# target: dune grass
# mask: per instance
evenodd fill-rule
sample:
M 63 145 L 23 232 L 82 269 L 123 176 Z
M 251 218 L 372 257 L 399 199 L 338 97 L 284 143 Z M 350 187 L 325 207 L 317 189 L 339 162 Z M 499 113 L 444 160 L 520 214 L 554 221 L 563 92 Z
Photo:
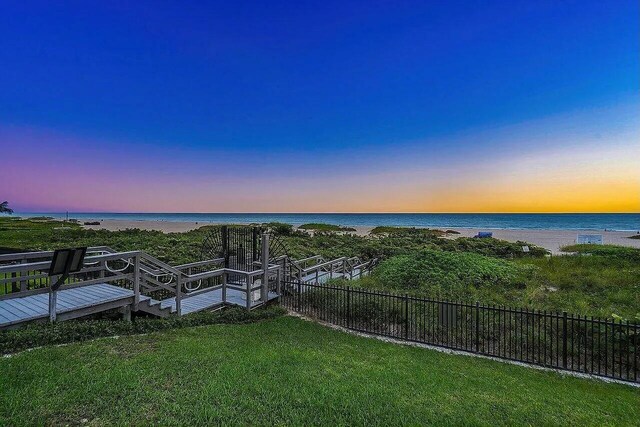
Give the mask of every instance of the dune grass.
M 318 223 L 310 223 L 304 224 L 299 226 L 298 228 L 303 230 L 307 230 L 327 232 L 353 232 L 357 229 L 350 227 L 345 227 L 337 225 L 332 224 Z
M 594 248 L 578 248 L 591 256 L 576 256 L 532 257 L 510 260 L 505 260 L 467 252 L 449 252 L 429 249 L 392 257 L 382 262 L 372 275 L 351 284 L 368 288 L 391 290 L 426 297 L 511 306 L 603 317 L 616 317 L 640 323 L 640 254 L 640 249 L 621 247 L 600 247 Z
M 446 232 L 437 229 L 421 228 L 411 227 L 389 226 L 378 226 L 373 228 L 370 232 L 370 234 L 375 235 L 396 235 L 407 234 L 426 235 L 441 236 L 446 234 Z
M 640 390 L 628 386 L 570 377 L 472 357 L 449 355 L 419 348 L 402 346 L 354 336 L 291 317 L 280 318 L 246 325 L 218 325 L 159 332 L 150 334 L 38 349 L 0 360 L 0 425 L 122 424 L 203 425 L 213 424 L 258 425 L 382 425 L 417 424 L 462 425 L 635 425 L 640 417 Z

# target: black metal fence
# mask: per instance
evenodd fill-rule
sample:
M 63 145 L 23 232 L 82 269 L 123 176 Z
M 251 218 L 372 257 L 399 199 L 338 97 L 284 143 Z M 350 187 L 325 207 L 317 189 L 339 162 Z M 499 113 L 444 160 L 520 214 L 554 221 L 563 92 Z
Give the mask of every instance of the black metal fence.
M 538 365 L 548 367 L 598 375 L 631 382 L 640 382 L 640 325 L 619 320 L 598 318 L 561 313 L 446 301 L 442 301 L 348 287 L 288 282 L 284 286 L 285 293 L 281 299 L 283 306 L 304 315 L 357 331 Z

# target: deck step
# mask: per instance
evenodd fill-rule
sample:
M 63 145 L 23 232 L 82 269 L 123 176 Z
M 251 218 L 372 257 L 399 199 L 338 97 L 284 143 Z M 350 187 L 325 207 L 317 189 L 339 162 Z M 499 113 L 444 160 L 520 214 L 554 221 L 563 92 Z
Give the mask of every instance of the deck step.
M 145 296 L 141 296 L 140 301 L 138 305 L 138 310 L 161 317 L 167 317 L 176 311 L 170 307 L 162 307 L 162 302 Z

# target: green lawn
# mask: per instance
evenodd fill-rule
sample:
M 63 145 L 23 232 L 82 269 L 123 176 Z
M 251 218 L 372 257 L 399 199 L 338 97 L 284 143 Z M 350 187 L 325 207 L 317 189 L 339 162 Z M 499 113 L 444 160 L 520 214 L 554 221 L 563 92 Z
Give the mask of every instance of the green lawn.
M 43 348 L 0 360 L 0 425 L 119 424 L 286 424 L 305 425 L 378 424 L 476 424 L 637 425 L 640 418 L 640 390 L 628 386 L 581 379 L 470 357 L 448 355 L 424 349 L 396 345 L 342 333 L 289 316 L 245 325 L 221 325 L 165 331 L 147 335 L 100 340 L 61 347 Z

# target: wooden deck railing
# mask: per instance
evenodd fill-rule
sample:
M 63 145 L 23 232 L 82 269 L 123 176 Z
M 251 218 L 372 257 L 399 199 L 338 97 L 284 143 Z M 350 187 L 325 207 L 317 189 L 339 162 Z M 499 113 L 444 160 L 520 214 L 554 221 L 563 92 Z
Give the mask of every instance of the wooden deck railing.
M 142 251 L 117 252 L 106 246 L 88 248 L 83 268 L 78 273 L 72 273 L 59 290 L 101 283 L 106 283 L 129 289 L 134 292 L 136 309 L 142 295 L 160 301 L 175 298 L 176 313 L 181 314 L 182 299 L 205 292 L 222 289 L 223 302 L 227 300 L 227 288 L 234 289 L 245 294 L 247 307 L 251 308 L 257 303 L 262 303 L 270 285 L 279 292 L 280 288 L 278 281 L 282 279 L 281 265 L 269 265 L 267 272 L 267 280 L 264 284 L 264 270 L 244 271 L 219 267 L 224 260 L 219 258 L 172 266 Z M 47 276 L 53 253 L 52 251 L 37 252 L 5 255 L 0 256 L 0 299 L 8 299 L 49 292 L 56 278 Z M 252 295 L 259 290 L 259 296 Z
M 320 255 L 292 261 L 288 256 L 282 256 L 265 265 L 257 263 L 252 264 L 253 272 L 222 267 L 225 258 L 217 258 L 174 266 L 168 264 L 142 251 L 117 252 L 107 246 L 89 247 L 81 272 L 71 274 L 60 290 L 101 283 L 106 283 L 133 290 L 135 298 L 134 309 L 138 308 L 142 296 L 161 301 L 175 298 L 175 310 L 180 314 L 183 299 L 206 292 L 222 289 L 222 301 L 227 303 L 227 288 L 243 293 L 247 309 L 268 301 L 270 294 L 281 295 L 281 282 L 286 281 L 317 282 L 324 277 L 338 277 L 354 278 L 362 275 L 371 263 L 363 263 L 356 257 L 343 257 L 326 261 Z M 0 255 L 0 300 L 50 292 L 51 285 L 57 279 L 47 276 L 53 251 L 36 252 Z

